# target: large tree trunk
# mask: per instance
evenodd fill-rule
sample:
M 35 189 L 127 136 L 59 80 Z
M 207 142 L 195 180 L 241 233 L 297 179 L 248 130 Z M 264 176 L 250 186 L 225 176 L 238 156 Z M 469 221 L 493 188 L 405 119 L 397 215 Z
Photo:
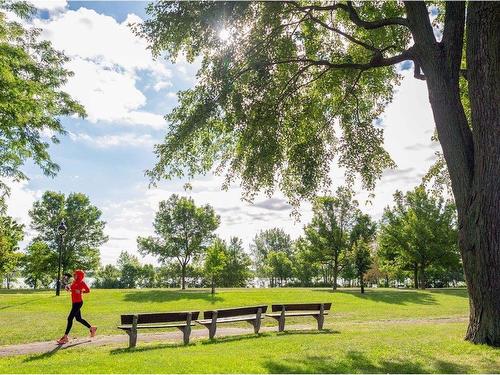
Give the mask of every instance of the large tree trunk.
M 434 40 L 425 5 L 419 2 L 407 2 L 406 6 L 411 29 L 415 40 L 415 52 L 426 77 L 431 105 L 440 141 L 450 176 L 458 214 L 459 243 L 469 295 L 470 317 L 466 339 L 476 343 L 484 343 L 500 346 L 500 190 L 498 186 L 500 179 L 500 139 L 499 48 L 500 44 L 498 26 L 500 22 L 500 2 L 469 2 L 467 13 L 467 74 L 472 123 L 469 127 L 460 99 L 459 88 L 459 76 L 465 19 L 465 4 L 461 2 L 446 2 L 445 25 L 442 42 L 438 44 Z
M 418 264 L 414 264 L 414 271 L 413 269 L 414 273 L 413 277 L 414 283 L 414 288 L 417 289 L 418 289 Z
M 470 205 L 467 212 L 461 212 L 463 227 L 460 234 L 460 244 L 466 280 L 469 292 L 470 312 L 470 319 L 466 338 L 473 342 L 500 346 L 500 129 L 500 55 L 499 51 L 500 41 L 498 25 L 500 25 L 500 4 L 493 2 L 469 2 L 467 18 L 467 63 L 475 157 L 472 191 L 469 200 Z

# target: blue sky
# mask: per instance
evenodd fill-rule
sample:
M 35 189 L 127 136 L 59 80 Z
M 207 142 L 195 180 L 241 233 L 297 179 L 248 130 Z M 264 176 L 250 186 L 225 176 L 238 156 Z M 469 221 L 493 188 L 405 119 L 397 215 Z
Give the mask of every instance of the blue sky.
M 68 133 L 59 144 L 51 147 L 51 155 L 62 169 L 54 180 L 43 176 L 39 169 L 28 163 L 24 169 L 31 180 L 20 184 L 12 184 L 9 213 L 29 227 L 28 210 L 46 189 L 68 193 L 76 191 L 89 195 L 93 203 L 101 208 L 110 240 L 100 251 L 103 264 L 114 263 L 121 250 L 136 252 L 135 240 L 138 235 L 152 235 L 151 223 L 159 201 L 175 193 L 187 195 L 180 180 L 164 182 L 159 188 L 150 189 L 144 171 L 154 165 L 153 144 L 161 142 L 169 126 L 163 118 L 177 104 L 176 93 L 195 84 L 197 64 L 189 64 L 181 58 L 175 65 L 161 59 L 154 61 L 144 42 L 132 34 L 127 24 L 145 19 L 145 2 L 97 1 L 67 2 L 63 0 L 34 2 L 40 9 L 37 17 L 31 22 L 42 29 L 42 37 L 51 41 L 56 48 L 64 51 L 71 59 L 67 67 L 75 73 L 64 89 L 85 106 L 89 116 L 85 119 L 67 118 L 63 120 Z M 376 196 L 372 203 L 361 208 L 378 219 L 385 205 L 391 203 L 395 189 L 407 190 L 417 185 L 434 159 L 434 153 L 440 146 L 430 140 L 434 127 L 424 82 L 412 78 L 411 72 L 405 72 L 406 77 L 399 88 L 394 100 L 380 120 L 385 130 L 386 147 L 398 165 L 398 169 L 385 172 L 375 191 Z M 221 226 L 217 233 L 225 239 L 237 234 L 247 246 L 258 231 L 276 226 L 282 227 L 294 238 L 298 237 L 311 216 L 310 205 L 306 203 L 301 207 L 301 222 L 295 222 L 290 216 L 291 210 L 279 192 L 273 197 L 258 196 L 253 206 L 240 200 L 241 191 L 237 185 L 225 192 L 220 190 L 222 178 L 208 174 L 192 181 L 193 190 L 189 193 L 198 204 L 210 203 L 221 217 Z M 341 171 L 333 171 L 335 185 L 342 185 L 343 179 Z M 368 193 L 360 190 L 358 196 L 361 203 L 367 199 Z M 153 262 L 151 257 L 144 261 Z

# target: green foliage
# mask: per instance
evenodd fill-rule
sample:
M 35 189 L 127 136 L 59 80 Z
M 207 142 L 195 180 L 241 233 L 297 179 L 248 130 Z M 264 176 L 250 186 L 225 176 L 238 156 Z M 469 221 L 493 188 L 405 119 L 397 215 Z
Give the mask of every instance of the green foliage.
M 243 250 L 242 240 L 237 237 L 231 237 L 226 249 L 226 262 L 221 274 L 220 287 L 245 287 L 253 275 L 250 269 L 252 262 L 250 256 Z
M 156 236 L 142 237 L 138 237 L 137 241 L 139 250 L 143 254 L 150 254 L 158 257 L 161 262 L 165 263 L 172 259 L 176 260 L 179 264 L 181 268 L 181 276 L 182 288 L 185 289 L 186 270 L 190 262 L 197 259 L 202 255 L 204 250 L 210 243 L 214 235 L 213 233 L 219 225 L 220 220 L 210 205 L 197 207 L 192 198 L 180 197 L 174 194 L 166 201 L 161 201 L 153 224 Z
M 266 230 L 262 230 L 254 237 L 253 242 L 250 246 L 254 261 L 254 265 L 257 275 L 263 277 L 267 277 L 267 273 L 265 269 L 265 263 L 269 253 L 272 251 L 277 252 L 284 252 L 289 257 L 292 255 L 293 245 L 291 238 L 282 228 L 273 228 Z
M 271 250 L 267 255 L 264 263 L 264 267 L 266 275 L 270 278 L 271 282 L 271 287 L 276 286 L 284 286 L 284 283 L 293 276 L 293 264 L 291 259 L 285 252 L 281 251 L 277 251 Z
M 214 294 L 215 292 L 215 285 L 220 281 L 223 271 L 226 266 L 227 260 L 227 246 L 223 240 L 216 238 L 212 244 L 208 247 L 205 253 L 204 260 L 204 272 L 205 276 L 211 283 L 211 293 Z
M 404 196 L 400 191 L 394 195 L 395 203 L 394 207 L 385 209 L 379 235 L 379 256 L 393 266 L 405 270 L 414 269 L 419 275 L 419 283 L 422 288 L 426 287 L 425 272 L 430 265 L 439 265 L 453 269 L 459 267 L 459 260 L 456 221 L 456 210 L 454 205 L 446 202 L 441 198 L 437 198 L 428 194 L 423 186 L 418 186 L 413 191 L 407 192 Z
M 120 273 L 120 288 L 135 288 L 138 286 L 142 271 L 142 267 L 139 261 L 138 257 L 125 251 L 122 251 L 118 259 L 117 263 L 118 269 Z
M 352 257 L 353 261 L 354 271 L 359 280 L 361 288 L 361 293 L 364 293 L 364 277 L 365 273 L 369 270 L 372 263 L 372 259 L 371 255 L 370 248 L 367 242 L 360 240 L 354 244 Z
M 46 242 L 38 241 L 33 241 L 27 248 L 22 260 L 22 274 L 24 277 L 26 283 L 36 289 L 40 286 L 47 289 L 54 280 L 52 273 L 47 271 L 57 269 L 58 258 L 56 253 L 50 249 Z
M 100 256 L 99 247 L 109 239 L 104 233 L 105 222 L 101 220 L 101 211 L 95 206 L 91 204 L 90 199 L 83 193 L 71 193 L 67 197 L 61 193 L 46 191 L 41 199 L 35 202 L 29 213 L 31 220 L 31 229 L 35 231 L 34 241 L 44 242 L 55 256 L 59 253 L 59 239 L 58 226 L 63 219 L 66 224 L 67 230 L 63 237 L 62 246 L 62 273 L 79 268 L 88 271 L 97 270 Z M 46 266 L 47 274 L 54 278 L 57 274 L 57 262 L 54 266 L 51 260 Z
M 119 288 L 121 287 L 120 280 L 121 275 L 120 270 L 116 267 L 110 264 L 108 264 L 97 272 L 93 287 L 97 288 L 110 289 Z
M 53 49 L 50 42 L 39 39 L 40 29 L 27 29 L 20 23 L 7 20 L 4 10 L 9 10 L 24 18 L 28 18 L 34 13 L 34 8 L 25 2 L 14 2 L 1 0 L 0 5 L 0 122 L 1 126 L 0 137 L 0 178 L 11 178 L 18 181 L 28 177 L 19 169 L 27 159 L 32 159 L 46 175 L 53 176 L 60 169 L 51 159 L 48 152 L 49 143 L 59 143 L 58 136 L 65 134 L 60 117 L 75 115 L 83 117 L 85 113 L 84 108 L 61 89 L 72 73 L 63 67 L 69 59 L 63 53 Z M 0 180 L 0 188 L 5 192 L 6 186 Z
M 7 277 L 7 285 L 9 288 L 9 279 L 19 265 L 22 255 L 19 251 L 19 243 L 24 238 L 23 225 L 19 224 L 9 216 L 0 216 L 0 278 Z
M 328 176 L 333 160 L 346 169 L 349 180 L 359 174 L 366 188 L 371 188 L 384 169 L 394 165 L 383 147 L 383 130 L 374 123 L 392 97 L 394 85 L 400 80 L 392 64 L 406 59 L 400 53 L 409 45 L 411 33 L 405 28 L 397 25 L 367 29 L 355 26 L 351 21 L 345 4 L 334 11 L 315 9 L 312 4 L 296 2 L 178 2 L 158 1 L 147 7 L 150 18 L 133 29 L 148 41 L 155 56 L 164 55 L 173 61 L 182 53 L 191 61 L 200 56 L 202 61 L 196 87 L 179 93 L 179 106 L 167 115 L 171 126 L 164 143 L 156 146 L 157 165 L 147 173 L 154 181 L 186 174 L 190 176 L 207 172 L 215 167 L 218 172 L 226 174 L 226 185 L 239 177 L 248 199 L 257 191 L 271 192 L 278 187 L 294 205 L 302 199 L 312 199 L 321 188 L 331 185 Z M 363 2 L 355 5 L 361 18 L 376 19 L 399 17 L 404 13 L 403 6 L 396 2 Z M 221 40 L 220 33 L 223 29 L 231 35 L 227 41 Z
M 362 228 L 357 219 L 361 214 L 358 208 L 358 202 L 353 199 L 353 192 L 345 188 L 341 187 L 337 189 L 335 196 L 316 198 L 313 203 L 313 217 L 311 223 L 304 228 L 306 238 L 314 258 L 319 263 L 331 265 L 333 272 L 333 287 L 336 288 L 338 275 L 349 263 L 349 252 L 352 246 L 352 242 L 361 237 L 367 235 L 370 229 Z

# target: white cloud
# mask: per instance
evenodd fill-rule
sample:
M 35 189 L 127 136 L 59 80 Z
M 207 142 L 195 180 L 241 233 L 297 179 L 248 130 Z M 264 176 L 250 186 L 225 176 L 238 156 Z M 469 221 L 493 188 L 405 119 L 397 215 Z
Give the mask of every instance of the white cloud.
M 150 147 L 154 145 L 155 141 L 149 134 L 139 135 L 131 133 L 126 133 L 113 135 L 99 136 L 95 136 L 93 137 L 84 133 L 69 133 L 70 138 L 75 142 L 82 142 L 98 148 L 125 147 Z
M 65 89 L 86 107 L 89 121 L 94 123 L 101 121 L 147 126 L 155 128 L 165 128 L 166 124 L 161 115 L 149 112 L 143 109 L 147 99 L 138 87 L 141 72 L 147 72 L 155 82 L 154 86 L 166 87 L 170 84 L 171 72 L 164 63 L 153 59 L 145 41 L 132 33 L 129 24 L 142 21 L 135 15 L 130 15 L 120 24 L 113 18 L 82 7 L 75 11 L 68 11 L 54 15 L 48 20 L 36 19 L 34 25 L 42 29 L 42 38 L 50 40 L 55 48 L 64 51 L 71 59 L 67 67 L 74 72 L 74 76 L 69 79 Z
M 153 87 L 153 89 L 157 92 L 165 88 L 168 88 L 173 86 L 171 81 L 158 81 Z
M 68 4 L 66 0 L 31 0 L 30 3 L 38 9 L 42 10 L 46 10 L 50 12 L 58 11 L 62 11 L 67 5 Z

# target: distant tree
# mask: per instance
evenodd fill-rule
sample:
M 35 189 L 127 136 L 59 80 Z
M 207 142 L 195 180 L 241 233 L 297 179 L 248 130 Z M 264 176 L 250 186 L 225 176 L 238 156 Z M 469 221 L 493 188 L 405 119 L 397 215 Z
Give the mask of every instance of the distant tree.
M 117 263 L 117 267 L 120 273 L 120 286 L 123 288 L 135 288 L 138 286 L 141 276 L 142 271 L 142 267 L 139 261 L 138 257 L 125 251 L 122 251 L 119 256 Z
M 40 286 L 47 289 L 53 281 L 53 273 L 50 271 L 56 269 L 58 259 L 56 253 L 50 249 L 46 243 L 41 241 L 33 241 L 27 248 L 21 262 L 22 266 L 22 275 L 25 279 L 25 283 L 36 289 Z
M 339 272 L 348 264 L 348 253 L 352 246 L 351 239 L 351 233 L 356 223 L 356 219 L 360 213 L 357 201 L 353 199 L 353 192 L 346 188 L 341 187 L 337 189 L 335 196 L 325 197 L 317 197 L 313 203 L 313 217 L 311 223 L 304 228 L 305 235 L 315 255 L 316 260 L 323 264 L 331 264 L 333 272 L 333 290 L 337 289 Z
M 427 268 L 432 265 L 456 266 L 459 261 L 457 230 L 456 225 L 456 211 L 454 205 L 427 193 L 424 187 L 420 186 L 404 195 L 399 191 L 394 195 L 395 201 L 394 207 L 385 209 L 383 216 L 379 238 L 379 254 L 390 260 L 395 261 L 403 266 L 412 264 L 414 268 L 415 287 L 426 288 L 425 272 Z
M 214 236 L 213 232 L 217 229 L 220 221 L 213 209 L 210 205 L 197 207 L 191 198 L 180 197 L 174 194 L 166 201 L 160 202 L 158 211 L 153 224 L 155 230 L 156 236 L 140 237 L 137 240 L 139 251 L 143 254 L 150 254 L 158 257 L 161 262 L 166 262 L 171 259 L 176 259 L 180 266 L 181 270 L 181 286 L 184 290 L 186 286 L 186 275 L 187 267 L 191 261 L 201 255 Z
M 15 180 L 22 180 L 27 178 L 20 168 L 27 159 L 32 159 L 35 164 L 39 166 L 46 175 L 54 176 L 59 168 L 51 159 L 48 152 L 49 143 L 59 143 L 57 136 L 66 134 L 61 123 L 61 117 L 73 115 L 84 116 L 85 112 L 82 106 L 61 89 L 73 73 L 64 68 L 69 58 L 61 52 L 54 50 L 50 42 L 40 39 L 41 29 L 27 28 L 25 23 L 8 20 L 4 11 L 12 11 L 21 18 L 28 19 L 36 13 L 36 9 L 26 2 L 18 1 L 0 0 L 0 121 L 1 125 L 0 138 L 0 178 L 11 178 Z M 0 179 L 0 203 L 3 202 L 3 193 L 8 190 L 4 182 Z M 43 134 L 52 133 L 49 139 Z
M 261 277 L 266 277 L 264 268 L 268 254 L 272 251 L 277 252 L 284 252 L 289 257 L 291 256 L 293 249 L 293 243 L 289 235 L 281 228 L 274 228 L 266 230 L 262 230 L 254 237 L 253 242 L 250 246 L 253 255 L 256 274 Z
M 243 250 L 242 240 L 237 237 L 231 237 L 228 245 L 227 246 L 227 254 L 226 252 L 227 260 L 221 274 L 220 285 L 224 287 L 245 287 L 252 276 L 252 273 L 250 269 L 252 262 L 250 256 Z
M 226 266 L 227 260 L 227 246 L 223 240 L 216 238 L 212 244 L 207 248 L 204 259 L 204 268 L 203 266 L 205 277 L 209 280 L 211 287 L 211 295 L 215 294 L 215 290 L 216 284 L 220 282 L 223 271 Z
M 121 274 L 119 269 L 113 265 L 109 264 L 99 269 L 96 275 L 95 281 L 93 286 L 96 288 L 109 289 L 115 289 L 121 287 L 120 278 Z
M 289 255 L 282 251 L 275 251 L 271 250 L 267 255 L 264 265 L 266 272 L 267 276 L 270 278 L 272 287 L 277 285 L 282 286 L 293 276 L 293 264 L 291 259 Z
M 369 244 L 365 240 L 360 240 L 355 242 L 353 250 L 353 264 L 356 275 L 358 279 L 361 290 L 361 293 L 364 293 L 364 278 L 365 274 L 370 268 L 372 261 Z
M 96 206 L 92 205 L 88 197 L 81 193 L 71 193 L 67 197 L 61 193 L 47 191 L 42 195 L 41 199 L 35 202 L 29 213 L 31 220 L 31 227 L 35 232 L 34 241 L 44 242 L 54 254 L 58 254 L 59 242 L 58 226 L 63 219 L 66 224 L 67 230 L 63 237 L 62 250 L 62 273 L 70 272 L 78 268 L 88 271 L 98 270 L 100 255 L 99 247 L 106 242 L 108 238 L 104 233 L 105 222 L 101 220 L 102 213 Z M 55 277 L 57 273 L 57 264 L 47 263 L 47 272 Z
M 313 280 L 319 276 L 320 272 L 320 265 L 316 262 L 314 258 L 314 254 L 311 254 L 311 248 L 307 242 L 306 238 L 300 237 L 294 243 L 295 250 L 294 255 L 292 260 L 293 266 L 293 277 L 298 281 L 301 286 L 313 286 Z
M 138 285 L 143 288 L 152 288 L 156 286 L 156 270 L 154 266 L 150 264 L 147 264 L 143 265 L 140 271 L 139 277 L 139 281 Z
M 9 289 L 12 278 L 21 261 L 22 255 L 19 251 L 19 243 L 24 238 L 23 225 L 19 224 L 10 217 L 1 215 L 0 218 L 0 278 L 5 278 L 7 290 Z

